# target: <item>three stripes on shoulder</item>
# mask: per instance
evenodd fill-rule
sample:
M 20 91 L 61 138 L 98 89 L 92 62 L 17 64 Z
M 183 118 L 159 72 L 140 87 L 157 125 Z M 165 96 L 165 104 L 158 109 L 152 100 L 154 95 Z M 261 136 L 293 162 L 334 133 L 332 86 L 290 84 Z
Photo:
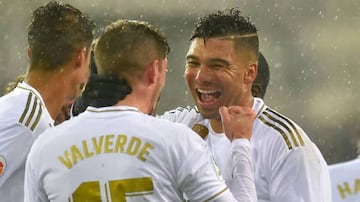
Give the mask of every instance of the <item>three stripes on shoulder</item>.
M 284 116 L 273 110 L 269 108 L 267 108 L 259 117 L 260 120 L 265 124 L 271 127 L 280 133 L 290 151 L 293 147 L 304 146 L 304 142 L 302 136 L 302 135 L 299 131 L 299 130 L 293 122 Z
M 26 106 L 20 118 L 19 117 L 19 122 L 27 127 L 32 131 L 33 131 L 39 122 L 42 112 L 42 106 L 40 100 L 33 93 L 29 92 L 29 94 L 27 100 Z

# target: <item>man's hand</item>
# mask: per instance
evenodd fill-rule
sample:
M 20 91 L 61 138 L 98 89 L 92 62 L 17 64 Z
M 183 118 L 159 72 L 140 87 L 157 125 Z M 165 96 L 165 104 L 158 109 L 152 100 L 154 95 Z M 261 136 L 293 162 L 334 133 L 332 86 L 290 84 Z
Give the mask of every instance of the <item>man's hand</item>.
M 254 122 L 256 115 L 254 111 L 251 108 L 247 107 L 236 106 L 224 107 L 224 106 L 219 109 L 219 112 L 221 116 L 223 127 L 223 129 L 226 135 L 229 139 L 231 141 L 238 138 L 247 138 L 249 141 L 252 135 L 252 130 Z

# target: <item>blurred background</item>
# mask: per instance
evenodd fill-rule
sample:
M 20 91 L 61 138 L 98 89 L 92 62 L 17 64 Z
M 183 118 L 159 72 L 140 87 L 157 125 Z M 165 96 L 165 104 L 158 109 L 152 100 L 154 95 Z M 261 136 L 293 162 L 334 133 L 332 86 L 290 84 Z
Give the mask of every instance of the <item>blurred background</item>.
M 158 111 L 161 113 L 176 106 L 193 105 L 192 99 L 185 87 L 183 76 L 185 57 L 188 48 L 190 35 L 196 19 L 219 9 L 237 7 L 253 20 L 259 30 L 260 42 L 260 49 L 267 59 L 269 64 L 271 77 L 265 100 L 268 105 L 291 118 L 302 127 L 319 147 L 329 164 L 349 160 L 357 157 L 360 139 L 360 106 L 357 101 L 360 96 L 357 90 L 360 86 L 360 62 L 358 54 L 360 53 L 360 0 L 301 0 L 210 0 L 204 1 L 192 0 L 63 0 L 86 12 L 96 21 L 98 33 L 110 22 L 120 18 L 144 20 L 156 25 L 166 34 L 172 50 L 169 56 L 169 71 L 167 79 L 167 84 L 162 95 Z M 26 28 L 33 10 L 48 1 L 40 0 L 0 0 L 0 88 L 3 89 L 7 83 L 14 80 L 18 74 L 25 73 L 28 62 L 26 54 L 27 44 L 26 40 L 27 34 Z

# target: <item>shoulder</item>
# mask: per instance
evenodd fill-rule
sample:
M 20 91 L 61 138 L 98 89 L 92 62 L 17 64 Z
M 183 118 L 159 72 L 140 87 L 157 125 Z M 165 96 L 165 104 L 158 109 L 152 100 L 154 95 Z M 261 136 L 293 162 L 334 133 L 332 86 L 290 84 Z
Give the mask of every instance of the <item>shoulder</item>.
M 268 138 L 284 146 L 289 150 L 299 147 L 307 145 L 307 136 L 305 133 L 297 124 L 287 117 L 272 109 L 268 107 L 261 112 L 258 116 L 255 124 L 256 126 L 255 130 L 259 133 L 264 133 L 263 136 L 268 136 Z
M 355 171 L 359 169 L 360 165 L 360 157 L 359 157 L 356 159 L 344 162 L 342 162 L 330 165 L 329 166 L 330 173 L 334 173 L 341 172 L 341 173 L 349 171 Z
M 188 106 L 186 107 L 179 107 L 175 109 L 167 111 L 163 114 L 162 115 L 158 115 L 158 118 L 165 119 L 174 122 L 182 123 L 186 125 L 193 123 L 199 120 L 203 119 L 196 107 L 192 106 Z
M 26 128 L 30 131 L 36 134 L 39 134 L 52 125 L 53 121 L 48 112 L 44 104 L 40 95 L 32 90 L 25 88 L 20 85 L 11 92 L 0 99 L 0 113 L 2 117 L 7 117 L 1 120 L 7 124 L 12 124 L 16 123 L 21 125 Z
M 151 117 L 152 119 L 151 123 L 151 127 L 156 129 L 160 134 L 163 138 L 165 142 L 174 146 L 177 145 L 177 147 L 182 147 L 186 148 L 199 144 L 199 142 L 204 142 L 200 137 L 199 135 L 195 133 L 192 129 L 185 125 L 181 123 L 172 122 L 168 120 L 164 119 L 160 119 L 155 117 Z

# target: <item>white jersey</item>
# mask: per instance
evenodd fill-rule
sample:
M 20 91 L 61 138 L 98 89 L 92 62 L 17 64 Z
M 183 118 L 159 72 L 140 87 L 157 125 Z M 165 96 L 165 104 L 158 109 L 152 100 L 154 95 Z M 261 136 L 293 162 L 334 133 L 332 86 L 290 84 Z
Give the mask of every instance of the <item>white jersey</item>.
M 109 107 L 99 108 L 88 107 L 85 112 L 74 118 L 48 130 L 34 143 L 27 160 L 25 178 L 25 201 L 33 202 L 50 201 L 150 201 L 182 201 L 184 192 L 191 201 L 233 201 L 234 199 L 223 180 L 217 168 L 213 162 L 211 154 L 208 150 L 207 144 L 190 129 L 181 124 L 172 123 L 166 120 L 162 120 L 142 113 L 133 107 L 125 106 L 113 106 Z M 249 155 L 250 142 L 247 146 L 240 140 L 233 142 L 235 160 L 241 167 L 243 162 L 242 156 Z
M 25 162 L 31 146 L 36 138 L 47 128 L 51 127 L 54 122 L 47 110 L 43 101 L 39 93 L 33 88 L 25 83 L 19 83 L 14 90 L 0 98 L 0 180 L 0 201 L 13 202 L 23 201 Z
M 255 174 L 255 182 L 258 201 L 263 202 L 267 201 L 280 202 L 296 202 L 300 201 L 309 202 L 331 202 L 331 194 L 330 179 L 327 164 L 322 155 L 318 149 L 299 126 L 292 121 L 265 105 L 261 98 L 254 98 L 253 110 L 258 114 L 254 124 L 251 142 L 253 149 L 253 159 Z M 239 191 L 239 188 L 233 185 L 232 171 L 231 150 L 230 142 L 227 138 L 224 133 L 215 133 L 210 126 L 209 121 L 202 117 L 195 107 L 188 107 L 186 108 L 179 108 L 167 112 L 160 117 L 174 122 L 183 123 L 195 131 L 206 140 L 213 155 L 215 161 L 223 175 L 227 185 L 230 186 L 233 193 Z
M 353 160 L 336 164 L 330 165 L 329 167 L 331 179 L 332 186 L 333 200 L 335 202 L 360 202 L 360 157 Z

